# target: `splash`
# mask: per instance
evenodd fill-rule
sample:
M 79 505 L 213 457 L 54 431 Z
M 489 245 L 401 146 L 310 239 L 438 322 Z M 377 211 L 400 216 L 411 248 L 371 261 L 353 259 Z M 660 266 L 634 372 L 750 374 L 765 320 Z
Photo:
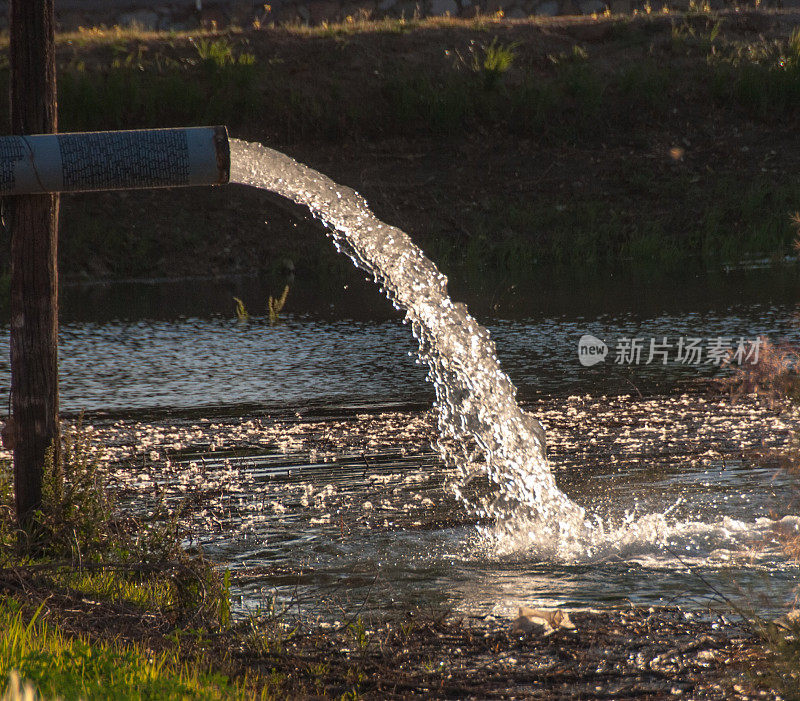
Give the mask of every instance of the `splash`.
M 499 364 L 490 334 L 469 314 L 465 306 L 448 298 L 446 278 L 404 232 L 377 219 L 361 196 L 283 154 L 258 144 L 231 140 L 231 181 L 273 191 L 305 206 L 328 226 L 337 249 L 349 255 L 356 265 L 370 272 L 396 307 L 403 309 L 419 345 L 419 358 L 430 366 L 429 378 L 435 386 L 439 430 L 438 449 L 446 463 L 456 468 L 461 479 L 454 487 L 457 495 L 479 515 L 497 522 L 501 531 L 516 532 L 521 524 L 541 542 L 548 542 L 557 552 L 570 552 L 586 540 L 587 530 L 592 530 L 583 510 L 558 489 L 546 459 L 544 432 L 538 421 L 519 407 L 515 399 L 516 389 Z M 477 475 L 486 476 L 494 486 L 486 496 L 468 499 L 461 487 Z

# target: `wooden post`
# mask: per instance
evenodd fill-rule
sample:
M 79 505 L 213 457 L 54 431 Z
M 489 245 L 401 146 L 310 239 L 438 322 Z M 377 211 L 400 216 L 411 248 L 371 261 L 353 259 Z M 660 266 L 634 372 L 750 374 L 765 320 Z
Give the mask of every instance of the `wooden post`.
M 53 448 L 56 468 L 60 467 L 60 440 L 58 410 L 58 312 L 57 245 L 58 195 L 19 195 L 9 199 L 12 241 L 11 250 L 11 368 L 15 489 L 17 518 L 22 530 L 29 530 L 31 513 L 41 504 L 43 467 L 48 449 Z M 57 127 L 57 108 L 53 0 L 11 0 L 9 9 L 10 31 L 10 85 L 11 129 L 14 134 L 56 133 Z

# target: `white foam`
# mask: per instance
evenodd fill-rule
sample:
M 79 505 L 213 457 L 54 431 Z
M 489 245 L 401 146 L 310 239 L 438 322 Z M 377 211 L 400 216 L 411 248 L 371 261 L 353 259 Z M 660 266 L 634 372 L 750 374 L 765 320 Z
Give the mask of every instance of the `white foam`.
M 453 491 L 473 512 L 497 524 L 481 532 L 481 548 L 501 558 L 518 554 L 568 562 L 606 560 L 612 558 L 646 558 L 672 551 L 692 556 L 694 552 L 732 551 L 751 540 L 750 535 L 766 528 L 766 524 L 746 524 L 728 519 L 712 524 L 671 519 L 669 512 L 626 518 L 619 524 L 588 517 L 585 511 L 559 490 L 546 459 L 544 431 L 540 423 L 517 405 L 514 385 L 500 367 L 489 332 L 472 318 L 463 304 L 452 302 L 447 293 L 447 279 L 403 231 L 377 220 L 361 196 L 283 154 L 263 146 L 232 139 L 231 144 L 231 180 L 277 193 L 305 206 L 329 227 L 336 247 L 370 273 L 396 306 L 403 309 L 419 345 L 419 357 L 430 366 L 429 378 L 435 386 L 439 437 L 435 445 L 446 463 L 457 470 Z M 488 477 L 493 487 L 486 496 L 473 497 L 466 484 L 477 475 Z M 365 501 L 363 510 L 374 506 Z

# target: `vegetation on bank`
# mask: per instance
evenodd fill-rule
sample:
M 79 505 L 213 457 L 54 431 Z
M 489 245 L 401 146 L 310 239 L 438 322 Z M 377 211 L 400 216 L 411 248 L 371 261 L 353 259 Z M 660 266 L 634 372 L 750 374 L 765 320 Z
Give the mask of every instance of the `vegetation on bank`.
M 200 557 L 187 554 L 181 547 L 182 536 L 174 515 L 164 505 L 150 513 L 120 511 L 104 488 L 97 453 L 86 442 L 80 424 L 65 437 L 62 465 L 45 464 L 42 506 L 24 538 L 15 525 L 11 464 L 0 460 L 0 689 L 15 674 L 44 698 L 83 699 L 197 698 L 205 699 L 250 697 L 242 683 L 232 683 L 224 674 L 224 666 L 217 661 L 215 671 L 198 650 L 183 651 L 180 643 L 184 634 L 197 637 L 224 629 L 230 623 L 229 580 Z
M 692 10 L 686 13 L 588 19 L 506 22 L 496 18 L 358 21 L 312 28 L 295 26 L 185 34 L 90 29 L 58 37 L 60 129 L 67 131 L 226 123 L 233 135 L 267 142 L 328 170 L 331 162 L 378 210 L 408 230 L 448 273 L 524 277 L 542 266 L 587 269 L 638 266 L 674 271 L 791 254 L 791 213 L 800 209 L 800 193 L 789 152 L 775 134 L 790 134 L 800 111 L 800 32 L 780 26 L 780 15 Z M 257 198 L 239 214 L 226 209 L 224 198 L 199 194 L 163 225 L 141 226 L 142 211 L 169 210 L 173 194 L 101 196 L 63 200 L 62 271 L 92 277 L 148 276 L 181 273 L 168 265 L 204 265 L 212 272 L 249 272 L 264 259 L 292 258 L 300 269 L 331 267 L 333 257 L 316 229 L 304 224 L 289 237 L 280 222 L 254 257 L 238 233 L 258 225 Z M 396 183 L 364 182 L 361 174 L 373 164 L 375 151 L 395 148 Z M 417 167 L 418 150 L 444 153 L 435 165 Z M 475 171 L 453 183 L 451 174 L 459 165 Z M 217 232 L 235 228 L 222 253 Z M 0 65 L 0 86 L 7 81 L 7 66 Z M 180 251 L 188 247 L 196 254 L 182 261 Z
M 346 23 L 314 30 L 287 27 L 204 35 L 140 34 L 116 30 L 88 30 L 59 37 L 59 112 L 62 131 L 115 129 L 221 123 L 254 132 L 284 145 L 307 139 L 364 140 L 399 136 L 463 138 L 481 129 L 489 139 L 493 130 L 567 144 L 611 138 L 650 123 L 668 123 L 685 100 L 702 102 L 711 113 L 727 108 L 743 108 L 751 117 L 775 124 L 794 120 L 800 103 L 800 29 L 781 39 L 767 39 L 748 28 L 747 17 L 693 11 L 683 16 L 662 15 L 619 19 L 562 28 L 565 50 L 541 54 L 538 38 L 526 43 L 524 31 L 537 32 L 549 25 L 532 21 L 530 25 L 490 21 L 437 20 Z M 312 64 L 298 67 L 291 59 L 300 42 Z M 406 55 L 424 42 L 437 46 L 436 54 Z M 359 59 L 360 85 L 347 85 L 355 59 Z
M 0 679 L 9 680 L 15 674 L 43 698 L 80 699 L 212 699 L 241 698 L 236 688 L 222 675 L 204 671 L 181 660 L 177 650 L 154 653 L 136 645 L 122 645 L 106 642 L 93 642 L 85 635 L 70 636 L 41 616 L 42 605 L 33 615 L 22 610 L 16 600 L 8 598 L 0 601 Z

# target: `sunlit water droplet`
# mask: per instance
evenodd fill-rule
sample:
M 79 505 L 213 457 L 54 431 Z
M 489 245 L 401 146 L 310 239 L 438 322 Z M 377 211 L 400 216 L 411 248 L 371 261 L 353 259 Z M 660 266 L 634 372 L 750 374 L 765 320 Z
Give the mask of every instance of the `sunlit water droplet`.
M 274 150 L 255 144 L 231 139 L 231 181 L 272 191 L 303 205 L 327 225 L 336 248 L 371 275 L 395 306 L 402 309 L 419 343 L 418 357 L 430 366 L 429 378 L 435 386 L 439 436 L 435 446 L 448 466 L 455 468 L 454 493 L 471 511 L 494 524 L 482 530 L 478 547 L 491 556 L 521 555 L 569 561 L 636 557 L 638 553 L 693 542 L 699 537 L 724 542 L 731 534 L 725 524 L 708 525 L 696 522 L 667 522 L 667 513 L 627 518 L 615 525 L 590 516 L 558 489 L 547 460 L 542 425 L 517 404 L 515 387 L 501 368 L 489 332 L 472 318 L 463 304 L 452 302 L 447 293 L 447 279 L 403 231 L 379 221 L 358 193 Z M 488 478 L 493 488 L 481 497 L 466 487 L 475 477 Z M 364 510 L 374 508 L 370 502 L 363 503 Z

